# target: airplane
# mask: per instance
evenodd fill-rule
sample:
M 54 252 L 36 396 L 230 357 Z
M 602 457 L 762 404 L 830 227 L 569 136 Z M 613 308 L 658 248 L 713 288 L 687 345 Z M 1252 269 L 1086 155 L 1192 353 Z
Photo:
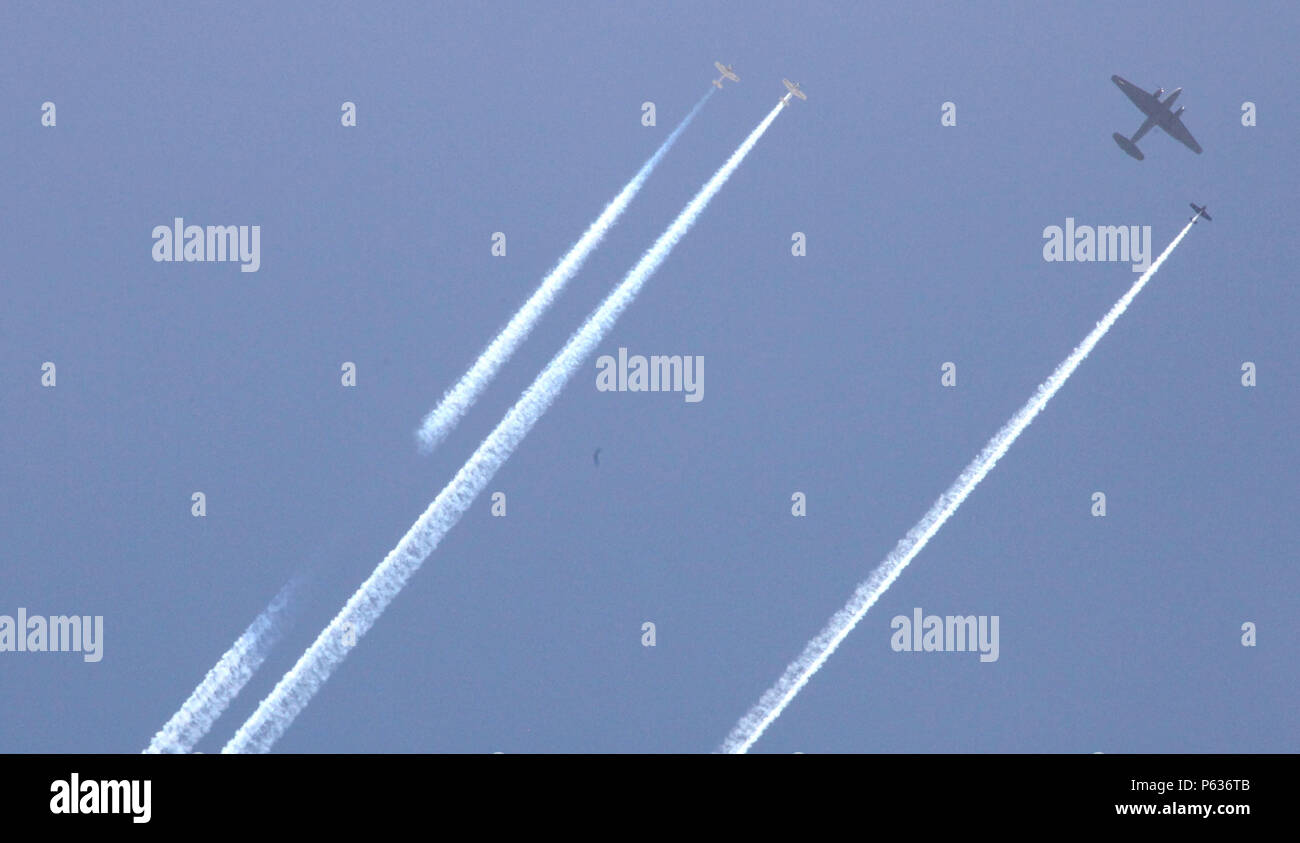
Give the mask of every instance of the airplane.
M 783 78 L 783 82 L 788 91 L 781 102 L 789 104 L 792 96 L 796 96 L 803 100 L 807 100 L 806 94 L 801 89 L 799 84 Z
M 1147 117 L 1130 139 L 1119 133 L 1113 133 L 1113 139 L 1126 153 L 1138 160 L 1143 160 L 1145 156 L 1135 143 L 1156 125 L 1199 155 L 1203 149 L 1182 123 L 1180 116 L 1185 108 L 1180 106 L 1175 112 L 1171 107 L 1183 89 L 1177 87 L 1163 102 L 1159 99 L 1164 93 L 1164 87 L 1158 88 L 1153 93 L 1148 93 L 1117 75 L 1112 75 L 1112 80 Z
M 722 75 L 719 79 L 713 81 L 713 84 L 720 89 L 723 87 L 722 83 L 725 78 L 736 82 L 740 81 L 738 76 L 734 73 L 732 65 L 723 66 L 720 62 L 714 61 L 715 66 Z
M 1202 217 L 1208 221 L 1212 221 L 1212 217 L 1208 215 L 1206 206 L 1198 206 L 1194 203 L 1190 203 L 1191 207 L 1197 212 L 1191 219 L 1194 223 L 1198 220 L 1198 217 Z

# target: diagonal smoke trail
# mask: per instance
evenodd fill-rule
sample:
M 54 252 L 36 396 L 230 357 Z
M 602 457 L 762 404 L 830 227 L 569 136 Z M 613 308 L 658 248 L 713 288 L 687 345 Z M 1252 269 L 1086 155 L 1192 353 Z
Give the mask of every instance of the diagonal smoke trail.
M 365 634 L 529 432 L 667 256 L 779 114 L 783 103 L 777 105 L 691 200 L 674 221 L 543 370 L 487 438 L 341 610 L 228 743 L 222 752 L 267 752 L 348 653 L 351 645 Z
M 1033 397 L 993 436 L 976 458 L 864 582 L 859 585 L 846 605 L 832 617 L 824 629 L 808 643 L 801 655 L 789 665 L 780 678 L 737 724 L 722 745 L 721 750 L 728 753 L 745 753 L 781 713 L 860 621 L 871 607 L 944 524 L 1063 385 L 1122 314 L 1192 227 L 1190 221 L 1117 303 L 1037 390 Z
M 531 296 L 455 385 L 445 393 L 437 406 L 425 417 L 417 434 L 421 451 L 429 453 L 445 438 L 474 403 L 501 367 L 528 336 L 535 325 L 624 212 L 655 168 L 714 92 L 711 87 L 651 157 L 589 227 L 580 239 L 550 272 Z
M 149 754 L 170 753 L 188 753 L 208 731 L 261 665 L 271 649 L 281 636 L 286 617 L 302 585 L 302 579 L 296 575 L 277 594 L 268 606 L 250 625 L 205 677 L 179 709 L 155 736 L 143 753 Z

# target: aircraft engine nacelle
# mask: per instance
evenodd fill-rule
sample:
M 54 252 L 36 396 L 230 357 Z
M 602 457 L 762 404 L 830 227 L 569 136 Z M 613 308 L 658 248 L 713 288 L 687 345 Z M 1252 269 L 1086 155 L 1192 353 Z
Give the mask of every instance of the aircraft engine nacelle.
M 1180 106 L 1174 113 L 1172 117 L 1177 118 L 1184 112 L 1185 108 Z

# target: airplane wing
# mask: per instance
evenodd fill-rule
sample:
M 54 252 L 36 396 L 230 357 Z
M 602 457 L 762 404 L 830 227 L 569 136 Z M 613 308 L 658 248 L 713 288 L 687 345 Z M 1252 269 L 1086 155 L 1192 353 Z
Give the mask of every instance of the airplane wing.
M 1168 126 L 1162 126 L 1170 135 L 1198 154 L 1202 153 L 1202 148 L 1193 137 L 1183 124 L 1180 118 L 1174 117 Z
M 1159 100 L 1152 94 L 1147 92 L 1130 82 L 1114 74 L 1112 80 L 1128 97 L 1137 107 L 1147 115 L 1151 115 L 1159 109 Z

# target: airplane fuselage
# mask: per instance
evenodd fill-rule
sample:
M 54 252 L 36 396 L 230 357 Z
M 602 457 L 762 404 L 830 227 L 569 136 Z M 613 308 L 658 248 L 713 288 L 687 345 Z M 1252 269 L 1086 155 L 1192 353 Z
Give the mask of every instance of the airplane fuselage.
M 731 65 L 724 66 L 720 62 L 714 61 L 715 67 L 721 74 L 719 78 L 713 81 L 713 85 L 722 90 L 724 80 L 730 80 L 736 82 L 740 82 L 739 77 L 733 70 Z

